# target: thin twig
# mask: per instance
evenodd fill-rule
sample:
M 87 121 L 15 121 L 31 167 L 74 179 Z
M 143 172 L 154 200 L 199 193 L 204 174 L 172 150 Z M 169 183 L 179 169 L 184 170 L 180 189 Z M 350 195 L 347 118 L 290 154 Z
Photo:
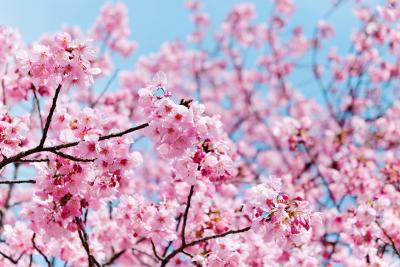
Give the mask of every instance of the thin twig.
M 55 154 L 59 156 L 73 161 L 80 162 L 92 162 L 96 160 L 97 159 L 86 159 L 73 156 L 59 151 L 48 151 Z
M 100 100 L 107 91 L 112 83 L 115 79 L 116 78 L 119 71 L 119 69 L 116 69 L 113 74 L 110 78 L 105 86 L 102 91 L 96 99 L 91 105 L 90 107 L 93 108 L 97 105 Z
M 170 240 L 167 246 L 166 246 L 162 255 L 162 257 L 164 257 L 168 254 L 167 253 L 173 242 L 171 241 Z M 175 231 L 178 232 L 181 220 L 182 220 L 182 214 L 180 214 L 177 219 L 177 222 Z
M 49 162 L 49 159 L 47 158 L 42 159 L 38 158 L 40 159 L 22 159 L 15 162 L 22 163 L 28 163 L 43 162 Z
M 49 130 L 53 115 L 57 104 L 57 100 L 62 86 L 63 85 L 59 84 L 55 91 L 55 95 L 54 95 L 48 116 L 44 127 L 43 130 L 42 138 L 41 139 L 38 147 L 43 147 L 47 137 L 48 130 Z
M 36 147 L 21 152 L 13 156 L 6 158 L 3 159 L 0 163 L 0 169 L 9 164 L 13 162 L 17 162 L 26 157 L 33 154 L 43 152 L 53 152 L 62 149 L 76 146 L 82 142 L 83 141 L 75 141 L 77 142 L 72 142 L 53 146 L 47 147 L 42 147 L 39 145 Z M 136 126 L 120 132 L 106 135 L 100 137 L 98 141 L 101 141 L 117 137 L 120 137 L 127 134 L 144 128 L 150 125 L 148 124 L 150 123 L 143 123 L 143 124 Z
M 8 190 L 4 205 L 4 208 L 7 209 L 9 208 L 9 204 L 11 197 L 13 189 L 13 185 L 15 184 L 11 183 L 13 184 L 9 184 L 9 190 Z M 14 170 L 13 176 L 12 178 L 14 182 L 17 179 L 18 175 L 19 165 L 20 167 L 19 163 L 15 163 L 14 166 Z
M 133 251 L 131 252 L 135 252 L 135 251 L 149 257 L 150 258 L 154 261 L 157 262 L 157 259 L 152 255 L 144 251 L 134 248 L 130 249 Z
M 236 230 L 232 230 L 216 235 L 205 237 L 191 242 L 181 246 L 172 252 L 167 256 L 163 259 L 160 266 L 165 267 L 168 262 L 174 257 L 178 254 L 183 252 L 186 248 L 202 243 L 210 240 L 215 239 L 221 238 L 229 235 L 236 234 L 248 231 L 252 228 L 246 227 L 241 229 Z
M 81 243 L 85 250 L 87 255 L 89 267 L 94 267 L 92 266 L 100 267 L 102 267 L 101 266 L 92 254 L 91 255 L 88 239 L 88 237 L 80 219 L 76 217 L 75 222 L 79 228 L 78 230 L 78 234 L 81 241 Z
M 185 211 L 183 215 L 183 220 L 181 236 L 182 241 L 181 246 L 170 253 L 171 254 L 166 255 L 166 251 L 169 249 L 169 245 L 164 252 L 163 257 L 160 257 L 157 252 L 154 244 L 152 240 L 151 241 L 153 252 L 156 258 L 161 261 L 161 267 L 165 266 L 169 261 L 179 253 L 183 253 L 189 256 L 192 256 L 184 251 L 186 248 L 205 242 L 209 240 L 218 238 L 233 234 L 244 232 L 250 230 L 250 226 L 245 228 L 237 230 L 231 230 L 224 233 L 212 236 L 205 237 L 191 242 L 190 243 L 186 243 L 185 231 L 187 223 L 187 220 L 192 198 L 194 191 L 194 185 L 190 186 L 190 191 L 188 195 Z
M 185 234 L 187 222 L 189 209 L 190 209 L 191 201 L 194 191 L 194 186 L 193 184 L 190 188 L 190 191 L 187 200 L 185 211 L 183 217 L 183 222 L 181 236 L 182 244 L 185 245 L 186 243 L 186 239 Z
M 17 259 L 14 259 L 10 256 L 0 251 L 0 255 L 7 259 L 14 264 L 18 264 L 19 261 L 25 253 L 25 251 L 21 253 Z
M 375 221 L 375 222 L 382 231 L 386 238 L 388 238 L 389 242 L 390 242 L 393 249 L 396 255 L 400 257 L 400 252 L 396 246 L 394 240 L 392 238 L 387 232 L 380 224 L 378 221 Z
M 163 261 L 163 258 L 160 257 L 157 252 L 156 249 L 154 242 L 151 240 L 152 249 L 155 257 L 160 261 Z
M 106 266 L 111 265 L 122 255 L 126 252 L 125 248 L 124 250 L 122 250 L 119 252 L 114 254 L 107 262 L 103 264 L 103 267 Z
M 20 184 L 29 183 L 33 184 L 37 182 L 36 181 L 31 179 L 27 180 L 2 180 L 1 179 L 0 184 Z
M 34 233 L 31 240 L 34 248 L 37 250 L 44 259 L 46 262 L 48 267 L 51 267 L 52 266 L 51 263 L 48 258 L 42 251 L 42 250 L 38 248 L 35 242 L 36 233 Z
M 37 107 L 39 119 L 42 131 L 44 130 L 43 120 L 41 112 L 40 104 L 39 99 L 36 92 L 36 88 L 35 87 L 31 88 L 33 89 L 33 93 L 35 102 Z
M 6 98 L 5 85 L 5 81 L 4 76 L 7 74 L 8 70 L 8 62 L 5 67 L 5 69 L 1 82 L 2 89 L 3 99 L 2 98 L 3 102 L 2 100 L 4 107 L 7 103 Z

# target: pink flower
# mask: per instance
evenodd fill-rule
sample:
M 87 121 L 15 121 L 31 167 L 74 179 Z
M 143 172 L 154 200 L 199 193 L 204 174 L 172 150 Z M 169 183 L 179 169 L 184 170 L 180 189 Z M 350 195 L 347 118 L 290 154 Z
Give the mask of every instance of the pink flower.
M 288 195 L 279 192 L 281 183 L 272 181 L 280 179 L 275 177 L 269 179 L 269 184 L 261 184 L 252 189 L 248 193 L 248 200 L 244 209 L 253 222 L 252 228 L 257 232 L 262 233 L 267 241 L 274 240 L 282 245 L 288 242 L 297 245 L 303 244 L 309 241 L 311 236 L 311 221 L 312 215 L 307 206 L 307 202 L 298 197 L 291 200 Z
M 98 41 L 101 41 L 108 45 L 111 49 L 121 54 L 122 56 L 127 57 L 136 49 L 136 43 L 132 41 L 128 40 L 130 34 L 130 30 L 128 24 L 127 9 L 124 3 L 119 2 L 115 4 L 107 3 L 102 7 L 100 15 L 96 21 L 90 32 L 91 37 Z
M 33 235 L 33 231 L 28 228 L 27 225 L 20 221 L 17 221 L 13 226 L 8 224 L 4 226 L 4 235 L 6 239 L 7 244 L 15 250 L 14 253 L 16 254 L 24 252 L 28 252 L 32 250 L 32 245 L 31 240 Z

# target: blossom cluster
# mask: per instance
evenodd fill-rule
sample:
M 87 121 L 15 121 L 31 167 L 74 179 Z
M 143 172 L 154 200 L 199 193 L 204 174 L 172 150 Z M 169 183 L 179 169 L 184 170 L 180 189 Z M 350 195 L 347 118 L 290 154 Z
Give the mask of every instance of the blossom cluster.
M 128 23 L 128 18 L 127 9 L 126 5 L 120 2 L 114 4 L 112 3 L 108 3 L 103 6 L 100 12 L 100 15 L 96 21 L 90 32 L 90 35 L 94 40 L 104 42 L 110 49 L 119 53 L 123 56 L 127 57 L 135 50 L 137 46 L 135 42 L 128 39 L 130 34 Z
M 47 39 L 47 38 L 36 44 L 30 50 L 24 53 L 22 51 L 17 58 L 18 71 L 24 76 L 30 76 L 32 79 L 32 83 L 37 90 L 41 95 L 50 94 L 50 92 L 62 84 L 66 88 L 73 86 L 77 86 L 81 89 L 87 88 L 94 83 L 94 75 L 100 74 L 100 69 L 92 66 L 93 61 L 96 59 L 96 50 L 92 47 L 88 41 L 80 40 L 72 40 L 71 36 L 67 33 L 61 33 Z
M 181 99 L 179 103 L 175 103 L 172 99 L 172 95 L 157 84 L 144 88 L 140 89 L 138 93 L 139 97 L 138 102 L 143 111 L 149 119 L 148 135 L 154 142 L 157 150 L 162 158 L 173 160 L 172 165 L 175 171 L 176 179 L 193 182 L 196 178 L 206 177 L 215 182 L 223 181 L 230 178 L 234 173 L 234 164 L 229 154 L 229 141 L 222 129 L 222 125 L 217 116 L 206 116 L 204 106 L 190 99 Z M 163 91 L 161 96 L 156 95 L 158 91 Z
M 313 215 L 309 209 L 307 201 L 300 197 L 293 198 L 286 194 L 281 192 L 281 183 L 277 177 L 271 179 L 267 183 L 259 185 L 248 191 L 248 200 L 245 205 L 244 211 L 252 221 L 252 228 L 257 232 L 263 235 L 266 242 L 274 240 L 280 244 L 293 243 L 298 246 L 306 243 L 310 240 L 312 233 L 312 225 L 317 226 L 318 215 Z
M 89 30 L 66 26 L 35 41 L 24 43 L 16 29 L 0 25 L 0 266 L 163 266 L 260 267 L 372 266 L 377 267 L 398 266 L 400 254 L 400 149 L 400 105 L 398 90 L 400 75 L 399 47 L 400 3 L 395 0 L 385 0 L 377 6 L 365 0 L 333 2 L 316 22 L 312 31 L 297 22 L 297 11 L 305 7 L 292 0 L 276 0 L 269 2 L 267 18 L 258 18 L 260 7 L 249 1 L 232 6 L 224 18 L 213 20 L 203 1 L 189 0 L 185 3 L 194 29 L 182 40 L 167 41 L 150 55 L 141 55 L 130 70 L 113 70 L 113 52 L 128 59 L 137 46 L 131 35 L 127 6 L 121 2 L 105 4 Z M 352 7 L 356 23 L 349 39 L 349 50 L 334 44 L 342 34 L 332 16 L 340 9 L 349 11 Z M 100 78 L 106 79 L 103 89 Z
M 29 129 L 28 126 L 29 118 L 25 116 L 26 117 L 13 116 L 9 114 L 7 108 L 3 106 L 0 106 L 0 142 L 1 146 L 0 151 L 3 158 L 13 155 L 16 152 L 20 151 L 22 147 L 29 143 L 28 138 L 28 133 Z

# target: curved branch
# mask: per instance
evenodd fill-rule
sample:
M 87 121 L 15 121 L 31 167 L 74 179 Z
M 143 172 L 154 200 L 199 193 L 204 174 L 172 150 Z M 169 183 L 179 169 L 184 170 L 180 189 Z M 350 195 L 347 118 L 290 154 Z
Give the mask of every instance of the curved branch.
M 18 264 L 19 260 L 21 259 L 24 254 L 25 256 L 25 252 L 22 252 L 17 259 L 15 259 L 8 255 L 0 251 L 0 255 L 7 259 L 8 260 L 12 263 L 14 264 Z
M 381 225 L 378 221 L 374 221 L 381 230 L 385 236 L 389 241 L 391 246 L 392 246 L 393 250 L 394 251 L 396 255 L 400 257 L 400 252 L 398 248 L 397 248 L 393 239 Z
M 31 179 L 27 179 L 29 180 L 4 180 L 0 181 L 0 184 L 10 184 L 8 185 L 15 184 L 20 184 L 29 183 L 33 184 L 37 182 L 36 181 Z
M 94 102 L 89 106 L 92 108 L 94 108 L 98 103 L 107 91 L 112 83 L 118 75 L 119 69 L 116 69 L 113 74 L 108 81 L 106 85 L 101 92 Z
M 155 257 L 160 261 L 163 261 L 163 258 L 160 257 L 157 252 L 154 242 L 151 240 L 152 249 Z
M 55 91 L 55 94 L 53 98 L 51 107 L 44 127 L 42 137 L 38 146 L 39 147 L 43 147 L 47 137 L 48 130 L 49 130 L 53 115 L 57 104 L 57 100 L 62 86 L 63 85 L 59 84 Z
M 103 267 L 106 266 L 111 265 L 122 255 L 126 252 L 125 248 L 124 250 L 122 250 L 119 252 L 114 254 L 107 262 L 103 264 Z
M 34 248 L 37 250 L 44 259 L 46 262 L 48 267 L 51 267 L 52 265 L 50 261 L 47 257 L 42 251 L 42 250 L 38 248 L 35 242 L 36 233 L 34 233 L 31 240 Z
M 178 248 L 172 252 L 167 256 L 163 259 L 160 266 L 165 267 L 168 262 L 179 253 L 184 253 L 184 250 L 189 247 L 205 242 L 210 240 L 215 239 L 221 238 L 229 235 L 236 234 L 248 231 L 252 228 L 250 227 L 251 226 L 236 230 L 232 230 L 219 234 L 202 238 L 191 242 L 186 244 L 183 244 Z
M 185 234 L 187 222 L 188 214 L 190 208 L 191 202 L 192 197 L 194 192 L 194 186 L 193 184 L 190 188 L 190 191 L 187 200 L 185 211 L 183 217 L 183 222 L 181 234 L 182 245 L 185 245 L 186 243 L 186 239 Z
M 89 239 L 84 227 L 82 220 L 78 217 L 75 218 L 75 223 L 78 227 L 78 235 L 82 245 L 87 255 L 88 265 L 90 267 L 94 267 L 94 266 L 98 267 L 102 267 L 101 266 L 94 256 L 91 254 L 91 250 L 89 244 Z
M 40 105 L 39 99 L 36 92 L 36 87 L 33 86 L 32 91 L 33 89 L 34 100 L 37 107 L 38 114 L 41 128 L 42 130 L 42 132 L 44 128 L 42 115 Z
M 93 159 L 88 159 L 76 157 L 59 151 L 50 151 L 50 152 L 55 154 L 63 158 L 70 159 L 68 160 L 79 162 L 92 162 L 96 160 L 95 158 Z
M 78 144 L 82 142 L 83 141 L 75 141 L 77 142 L 73 142 L 52 146 L 46 147 L 42 147 L 39 145 L 36 147 L 21 152 L 11 157 L 3 159 L 0 163 L 0 169 L 9 164 L 13 162 L 17 162 L 26 157 L 33 154 L 43 152 L 50 152 L 54 153 L 61 149 L 77 146 Z M 143 124 L 133 127 L 130 128 L 126 130 L 116 133 L 100 136 L 99 141 L 101 141 L 117 137 L 120 137 L 124 135 L 144 128 L 150 125 L 148 124 L 150 123 L 143 123 Z

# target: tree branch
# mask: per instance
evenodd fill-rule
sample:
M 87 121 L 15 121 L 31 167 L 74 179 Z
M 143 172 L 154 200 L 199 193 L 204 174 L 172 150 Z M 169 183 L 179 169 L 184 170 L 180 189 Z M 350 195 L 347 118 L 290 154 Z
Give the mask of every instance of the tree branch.
M 137 252 L 146 256 L 152 259 L 153 261 L 157 262 L 157 259 L 150 254 L 144 251 L 134 248 L 131 249 L 132 253 Z
M 41 112 L 40 104 L 36 91 L 36 87 L 32 86 L 34 87 L 32 88 L 34 97 L 35 103 L 37 107 L 38 114 L 41 127 L 42 131 L 44 130 L 43 120 Z
M 166 246 L 162 255 L 162 257 L 164 257 L 168 254 L 167 253 L 173 242 L 171 241 L 170 240 L 167 246 Z M 182 214 L 180 214 L 177 218 L 176 230 L 174 231 L 178 232 L 181 220 L 182 220 Z
M 63 85 L 59 84 L 55 91 L 55 94 L 53 98 L 51 107 L 44 127 L 42 137 L 38 146 L 38 147 L 42 148 L 43 147 L 47 137 L 48 130 L 49 130 L 53 115 L 57 104 L 57 100 L 62 86 Z
M 77 157 L 67 154 L 64 153 L 56 150 L 57 151 L 50 151 L 50 152 L 55 154 L 63 158 L 70 159 L 68 160 L 79 162 L 92 162 L 96 160 L 97 159 L 86 159 Z
M 185 211 L 183 217 L 183 223 L 182 227 L 181 236 L 182 244 L 185 245 L 186 243 L 186 239 L 185 234 L 187 222 L 188 214 L 190 208 L 191 202 L 192 197 L 194 192 L 194 186 L 193 184 L 190 188 L 190 191 L 187 200 Z
M 27 163 L 42 162 L 49 162 L 49 159 L 47 158 L 40 159 L 41 158 L 37 159 L 26 159 L 24 160 L 22 159 L 15 162 L 22 163 Z
M 106 135 L 99 138 L 99 141 L 110 139 L 116 137 L 120 137 L 126 134 L 142 129 L 147 127 L 148 125 L 149 127 L 149 123 L 144 123 L 142 124 L 128 129 L 118 133 Z
M 114 254 L 107 262 L 103 264 L 103 267 L 110 265 L 111 265 L 122 255 L 126 252 L 125 248 L 124 250 L 122 250 L 119 252 Z
M 34 180 L 30 179 L 28 180 L 0 180 L 0 184 L 20 184 L 29 183 L 33 184 L 37 182 Z
M 189 247 L 205 242 L 210 240 L 215 239 L 221 238 L 229 235 L 241 233 L 248 231 L 252 228 L 250 227 L 246 227 L 241 229 L 236 230 L 232 230 L 216 235 L 205 237 L 191 242 L 181 246 L 172 252 L 161 261 L 161 267 L 165 267 L 168 262 L 179 253 L 184 253 L 184 250 Z
M 175 256 L 180 253 L 189 254 L 185 250 L 186 248 L 208 241 L 214 239 L 220 238 L 228 235 L 240 233 L 250 230 L 250 226 L 242 229 L 228 231 L 221 234 L 206 237 L 187 243 L 185 232 L 187 224 L 187 220 L 191 204 L 191 200 L 193 196 L 194 192 L 194 185 L 191 185 L 189 193 L 187 199 L 186 207 L 183 216 L 182 215 L 183 220 L 181 233 L 181 237 L 182 241 L 180 246 L 167 255 L 168 249 L 171 244 L 168 245 L 164 252 L 162 257 L 158 255 L 154 242 L 151 240 L 152 249 L 155 256 L 161 263 L 160 267 L 163 267 Z M 178 220 L 178 224 L 179 226 L 180 217 Z
M 0 169 L 9 164 L 13 162 L 16 162 L 30 155 L 41 152 L 50 152 L 54 153 L 61 149 L 77 146 L 78 144 L 82 142 L 83 141 L 75 141 L 77 142 L 72 142 L 53 146 L 47 147 L 42 147 L 39 145 L 36 147 L 21 152 L 15 155 L 8 158 L 3 159 L 0 163 Z M 100 136 L 99 141 L 101 141 L 117 137 L 120 137 L 126 134 L 145 128 L 145 127 L 149 126 L 149 123 L 143 123 L 143 124 L 136 126 L 120 132 L 106 135 L 102 136 Z
M 36 233 L 34 233 L 31 240 L 34 248 L 37 250 L 44 259 L 46 262 L 48 267 L 51 267 L 52 266 L 51 263 L 47 257 L 42 251 L 42 250 L 38 248 L 35 242 Z
M 25 253 L 26 252 L 22 252 L 17 259 L 14 259 L 10 256 L 0 251 L 0 255 L 7 259 L 8 260 L 12 263 L 14 264 L 18 264 L 19 261 Z
M 400 257 L 400 252 L 398 248 L 397 248 L 393 239 L 392 238 L 387 232 L 381 225 L 378 221 L 374 221 L 381 230 L 385 236 L 389 241 L 391 246 L 392 246 L 393 250 L 395 253 L 396 254 Z
M 152 249 L 155 257 L 160 261 L 163 261 L 163 258 L 160 257 L 157 252 L 156 249 L 154 242 L 151 240 Z
M 101 92 L 94 102 L 89 106 L 92 108 L 94 108 L 98 103 L 103 96 L 107 91 L 114 80 L 116 78 L 119 71 L 119 69 L 116 69 L 113 74 L 108 81 L 106 85 Z
M 88 237 L 82 225 L 82 221 L 78 218 L 76 218 L 75 221 L 79 229 L 78 230 L 78 234 L 81 241 L 81 243 L 86 252 L 88 260 L 88 266 L 91 267 L 95 266 L 97 267 L 101 267 L 101 266 L 92 254 L 91 254 L 89 245 L 88 241 Z

